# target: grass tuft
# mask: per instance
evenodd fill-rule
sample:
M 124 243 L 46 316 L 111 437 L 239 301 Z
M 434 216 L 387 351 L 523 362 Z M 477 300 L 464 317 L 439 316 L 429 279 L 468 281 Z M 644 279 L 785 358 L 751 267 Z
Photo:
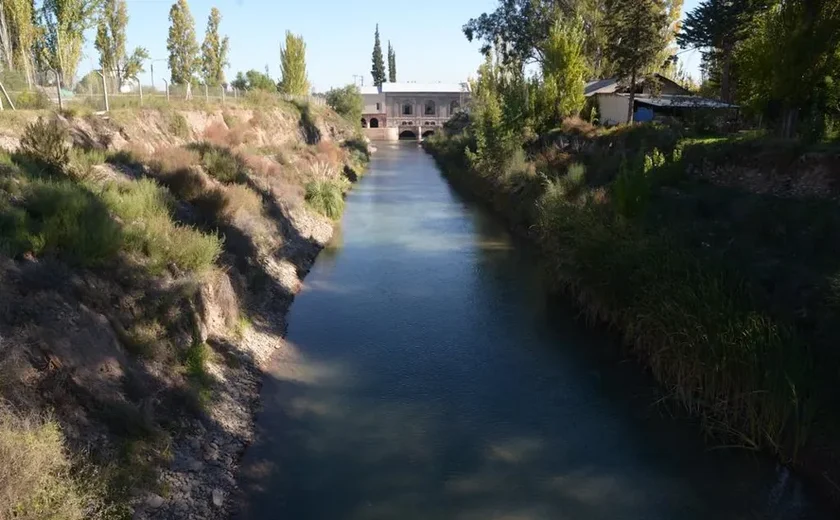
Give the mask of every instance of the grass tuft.
M 327 180 L 317 180 L 306 183 L 305 199 L 309 206 L 319 213 L 333 220 L 339 219 L 344 209 L 344 202 L 342 188 L 338 182 Z

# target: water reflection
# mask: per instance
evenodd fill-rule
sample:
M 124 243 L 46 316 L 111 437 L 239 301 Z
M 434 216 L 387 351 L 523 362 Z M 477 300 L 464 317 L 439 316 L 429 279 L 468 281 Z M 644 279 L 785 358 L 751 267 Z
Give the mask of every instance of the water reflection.
M 609 338 L 581 328 L 570 313 L 562 313 L 546 299 L 545 283 L 533 257 L 517 246 L 494 218 L 456 196 L 438 174 L 431 160 L 413 145 L 382 146 L 367 177 L 350 196 L 342 234 L 333 242 L 330 254 L 318 260 L 290 314 L 289 349 L 277 360 L 263 388 L 264 411 L 258 419 L 259 440 L 247 453 L 240 480 L 245 493 L 243 518 L 342 519 L 657 519 L 826 518 L 803 495 L 800 484 L 767 462 L 742 453 L 706 451 L 695 426 L 660 416 L 660 409 L 651 405 L 654 393 L 637 368 L 615 357 L 615 349 L 602 348 Z

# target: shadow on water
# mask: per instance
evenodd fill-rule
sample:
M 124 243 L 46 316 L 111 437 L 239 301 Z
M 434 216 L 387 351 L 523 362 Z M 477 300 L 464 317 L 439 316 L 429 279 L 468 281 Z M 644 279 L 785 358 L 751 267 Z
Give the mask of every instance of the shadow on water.
M 346 519 L 761 519 L 828 518 L 812 505 L 799 482 L 767 461 L 742 452 L 706 449 L 695 425 L 663 416 L 663 409 L 652 404 L 656 394 L 637 366 L 618 357 L 606 333 L 584 329 L 575 319 L 575 313 L 547 297 L 537 260 L 511 238 L 497 221 L 449 189 L 430 160 L 414 145 L 383 145 L 372 161 L 370 173 L 350 195 L 342 229 L 327 257 L 319 258 L 290 314 L 289 351 L 276 361 L 262 391 L 264 412 L 258 417 L 258 440 L 248 451 L 241 470 L 243 518 Z

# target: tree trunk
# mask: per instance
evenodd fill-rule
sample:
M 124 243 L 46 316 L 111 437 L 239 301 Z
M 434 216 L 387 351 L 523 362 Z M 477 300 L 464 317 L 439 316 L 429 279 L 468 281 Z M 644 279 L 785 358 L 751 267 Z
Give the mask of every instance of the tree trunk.
M 13 59 L 12 46 L 10 38 L 10 33 L 5 14 L 5 8 L 4 3 L 0 0 L 0 54 L 2 54 L 3 61 L 7 69 L 13 69 Z
M 631 73 L 630 90 L 628 112 L 627 124 L 633 125 L 633 118 L 635 98 L 636 70 Z
M 732 92 L 732 59 L 733 49 L 731 44 L 727 42 L 724 45 L 722 49 L 721 80 L 721 99 L 727 103 L 732 103 L 733 99 Z

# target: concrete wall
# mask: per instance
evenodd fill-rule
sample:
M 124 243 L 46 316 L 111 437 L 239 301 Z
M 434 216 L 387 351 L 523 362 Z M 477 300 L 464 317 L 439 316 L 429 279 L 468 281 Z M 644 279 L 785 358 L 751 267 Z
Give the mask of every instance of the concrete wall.
M 627 115 L 629 103 L 629 98 L 625 96 L 620 96 L 612 94 L 598 94 L 597 96 L 601 125 L 610 125 L 623 124 L 627 122 Z
M 384 114 L 386 111 L 386 103 L 385 94 L 364 94 L 362 95 L 364 102 L 364 107 L 363 114 Z M 379 103 L 379 108 L 377 108 L 377 103 Z
M 363 131 L 364 135 L 372 141 L 399 141 L 399 128 L 365 128 Z

